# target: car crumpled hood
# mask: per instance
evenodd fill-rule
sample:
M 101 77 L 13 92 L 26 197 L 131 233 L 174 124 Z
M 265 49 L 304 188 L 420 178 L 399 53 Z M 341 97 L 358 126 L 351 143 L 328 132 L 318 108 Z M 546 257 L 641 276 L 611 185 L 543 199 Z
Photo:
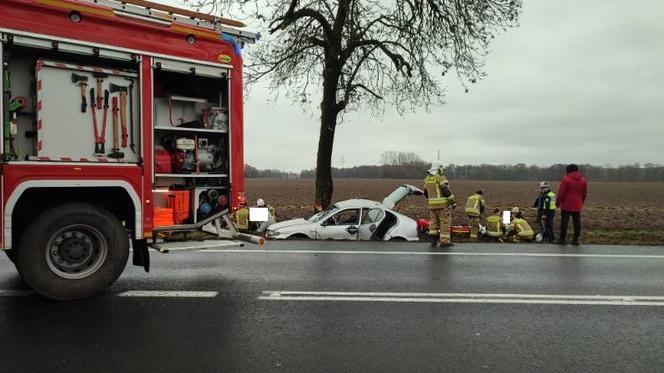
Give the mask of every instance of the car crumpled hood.
M 307 225 L 311 224 L 309 221 L 303 218 L 297 218 L 299 219 L 294 219 L 275 223 L 269 226 L 268 229 L 273 230 L 277 230 L 290 227 L 301 225 Z

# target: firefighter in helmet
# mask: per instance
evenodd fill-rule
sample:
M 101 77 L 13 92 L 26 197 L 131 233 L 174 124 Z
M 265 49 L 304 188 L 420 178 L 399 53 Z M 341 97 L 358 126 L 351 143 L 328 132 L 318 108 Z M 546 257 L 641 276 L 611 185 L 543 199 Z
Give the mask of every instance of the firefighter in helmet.
M 470 240 L 477 240 L 478 238 L 480 219 L 481 216 L 484 212 L 485 207 L 485 203 L 482 190 L 478 190 L 477 192 L 468 197 L 465 208 L 465 212 L 468 217 L 470 229 Z
M 495 208 L 492 215 L 488 216 L 486 219 L 486 235 L 502 243 L 503 241 L 504 232 L 501 218 L 500 213 L 501 210 L 499 208 Z
M 424 194 L 428 201 L 428 206 L 430 214 L 430 222 L 428 234 L 433 240 L 438 235 L 441 247 L 452 246 L 451 239 L 451 210 L 456 207 L 456 202 L 448 181 L 443 174 L 443 168 L 441 162 L 433 162 L 424 180 Z
M 535 234 L 533 230 L 526 220 L 523 217 L 523 213 L 516 207 L 512 208 L 512 220 L 509 227 L 509 231 L 507 235 L 513 242 L 528 241 L 532 241 Z
M 249 231 L 249 211 L 247 207 L 248 202 L 247 202 L 246 198 L 242 197 L 239 204 L 239 208 L 235 211 L 234 216 L 234 222 L 237 229 L 241 232 L 245 233 Z

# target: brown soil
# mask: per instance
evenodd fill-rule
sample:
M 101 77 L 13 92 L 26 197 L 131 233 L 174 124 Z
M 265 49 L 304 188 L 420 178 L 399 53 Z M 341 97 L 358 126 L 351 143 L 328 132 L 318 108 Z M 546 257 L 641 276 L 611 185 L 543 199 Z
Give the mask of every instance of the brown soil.
M 664 243 L 664 195 L 664 183 L 648 182 L 590 182 L 589 187 L 589 196 L 582 214 L 582 222 L 584 231 L 583 242 L 660 244 Z M 279 220 L 310 216 L 313 210 L 314 186 L 314 179 L 246 179 L 246 192 L 251 204 L 258 198 L 262 198 L 275 207 Z M 538 190 L 537 182 L 473 181 L 451 181 L 451 187 L 459 202 L 459 206 L 463 207 L 466 197 L 477 190 L 483 190 L 488 208 L 492 209 L 496 207 L 506 209 L 517 206 L 526 212 L 526 218 L 533 222 L 536 212 L 532 206 Z M 423 180 L 365 179 L 337 179 L 334 185 L 334 200 L 339 201 L 352 198 L 362 198 L 380 201 L 401 184 L 407 183 L 420 187 Z M 413 195 L 397 207 L 400 212 L 413 218 L 428 217 L 425 198 Z M 457 208 L 453 214 L 453 224 L 464 224 L 466 219 L 461 208 Z M 552 187 L 556 190 L 558 184 L 553 182 Z

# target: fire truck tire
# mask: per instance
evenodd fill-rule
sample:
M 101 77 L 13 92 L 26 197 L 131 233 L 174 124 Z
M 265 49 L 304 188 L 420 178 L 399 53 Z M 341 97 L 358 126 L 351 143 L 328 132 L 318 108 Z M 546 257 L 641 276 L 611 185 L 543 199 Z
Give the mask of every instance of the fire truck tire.
M 17 267 L 22 277 L 33 290 L 46 297 L 57 300 L 68 300 L 92 296 L 104 290 L 116 281 L 126 266 L 129 252 L 129 241 L 127 232 L 117 218 L 106 210 L 90 204 L 76 203 L 56 207 L 38 216 L 29 227 L 25 238 L 19 244 L 17 255 Z
M 16 250 L 4 250 L 5 253 L 12 263 L 16 264 Z

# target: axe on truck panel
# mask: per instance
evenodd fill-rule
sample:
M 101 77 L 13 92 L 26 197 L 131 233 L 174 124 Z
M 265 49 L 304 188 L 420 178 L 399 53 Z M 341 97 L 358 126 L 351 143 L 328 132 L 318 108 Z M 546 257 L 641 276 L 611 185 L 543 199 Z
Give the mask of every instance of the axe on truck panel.
M 103 89 L 103 83 L 104 79 L 108 77 L 108 75 L 103 73 L 93 73 L 93 77 L 96 79 L 97 87 L 97 98 L 96 96 L 97 104 L 97 108 L 101 108 L 102 106 L 102 101 L 103 97 L 102 95 L 104 90 Z M 90 98 L 93 99 L 95 98 Z
M 72 73 L 71 78 L 72 83 L 80 87 L 82 100 L 81 107 L 81 112 L 84 113 L 86 112 L 87 104 L 87 95 L 88 77 L 83 75 L 75 74 L 77 73 Z
M 111 83 L 109 86 L 110 93 L 120 92 L 120 120 L 122 131 L 122 141 L 121 146 L 126 149 L 127 145 L 127 102 L 128 86 L 122 86 Z
M 124 153 L 120 151 L 119 145 L 118 124 L 118 98 L 113 96 L 112 100 L 113 126 L 113 147 L 111 151 L 108 155 L 110 158 L 114 158 L 118 159 L 120 158 L 124 158 Z

